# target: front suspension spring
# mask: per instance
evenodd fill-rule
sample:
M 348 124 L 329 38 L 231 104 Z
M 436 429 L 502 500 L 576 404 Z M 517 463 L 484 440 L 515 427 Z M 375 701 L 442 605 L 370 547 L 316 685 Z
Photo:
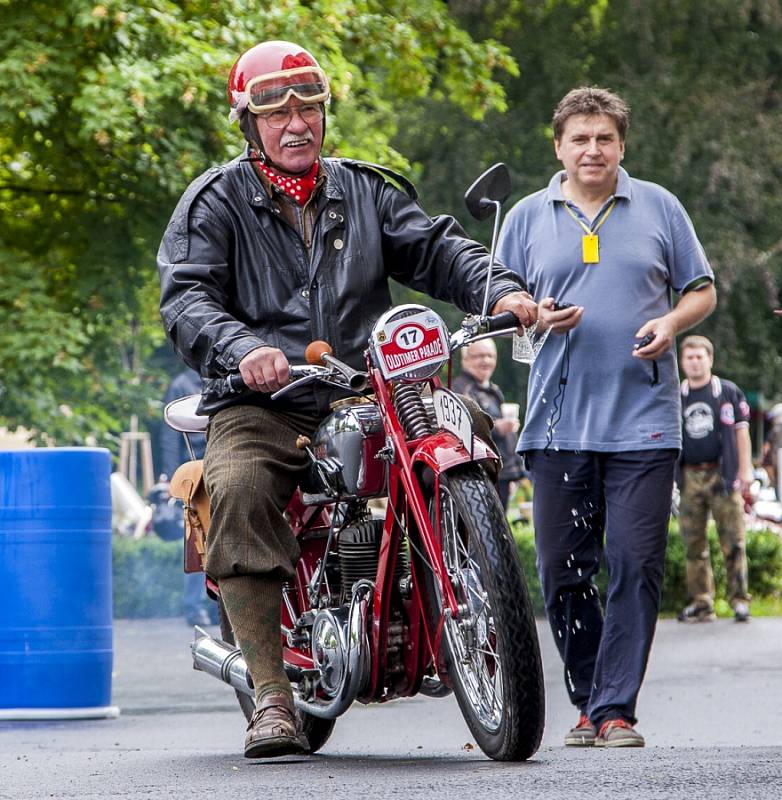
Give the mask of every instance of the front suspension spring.
M 417 386 L 412 384 L 405 384 L 397 383 L 394 390 L 393 402 L 397 415 L 409 439 L 416 439 L 432 433 L 433 427 Z

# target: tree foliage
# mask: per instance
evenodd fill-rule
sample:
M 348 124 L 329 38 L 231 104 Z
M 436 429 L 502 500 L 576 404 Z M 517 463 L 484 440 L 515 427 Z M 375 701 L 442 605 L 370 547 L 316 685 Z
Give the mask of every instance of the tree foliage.
M 619 8 L 612 7 L 606 34 L 605 79 L 624 89 L 635 109 L 629 164 L 635 172 L 667 186 L 682 199 L 690 213 L 715 270 L 720 301 L 718 311 L 698 329 L 715 342 L 716 368 L 748 390 L 759 391 L 770 397 L 782 395 L 782 328 L 770 312 L 782 298 L 782 137 L 782 8 L 777 0 L 691 0 L 687 2 L 623 0 Z
M 239 0 L 101 0 L 64 0 L 58 3 L 0 1 L 0 81 L 5 88 L 0 106 L 0 284 L 0 424 L 33 428 L 59 443 L 80 443 L 93 433 L 105 442 L 128 425 L 129 415 L 147 416 L 162 393 L 163 376 L 153 368 L 164 339 L 157 315 L 157 283 L 154 258 L 162 230 L 186 183 L 210 165 L 233 156 L 242 144 L 239 132 L 228 125 L 224 83 L 237 54 L 261 40 L 280 38 L 303 43 L 316 53 L 333 80 L 334 98 L 330 111 L 327 148 L 331 153 L 380 161 L 406 169 L 408 161 L 390 143 L 403 109 L 428 96 L 463 109 L 473 118 L 504 107 L 504 93 L 495 76 L 516 69 L 505 47 L 490 40 L 476 42 L 454 21 L 440 0 L 280 0 L 268 5 Z
M 233 0 L 63 0 L 56 2 L 0 0 L 0 301 L 0 425 L 33 427 L 61 443 L 81 443 L 93 432 L 105 443 L 128 426 L 129 415 L 154 416 L 169 356 L 158 318 L 154 255 L 164 226 L 184 186 L 205 168 L 235 155 L 241 136 L 228 124 L 224 81 L 236 55 L 266 38 L 294 39 L 311 48 L 332 78 L 334 96 L 329 112 L 327 150 L 332 154 L 377 160 L 411 173 L 430 212 L 449 211 L 465 220 L 461 194 L 480 170 L 499 159 L 508 162 L 514 177 L 514 199 L 542 187 L 558 166 L 552 154 L 550 119 L 555 102 L 570 88 L 584 84 L 603 84 L 625 95 L 634 110 L 625 163 L 633 175 L 663 184 L 684 200 L 718 275 L 718 311 L 699 328 L 715 340 L 718 372 L 770 398 L 782 398 L 782 325 L 769 312 L 782 301 L 782 233 L 780 81 L 782 54 L 780 0 L 422 0 L 280 0 L 267 4 Z M 504 350 L 500 378 L 506 392 L 521 396 L 527 371 L 512 363 Z M 469 233 L 486 240 L 491 227 L 466 220 Z

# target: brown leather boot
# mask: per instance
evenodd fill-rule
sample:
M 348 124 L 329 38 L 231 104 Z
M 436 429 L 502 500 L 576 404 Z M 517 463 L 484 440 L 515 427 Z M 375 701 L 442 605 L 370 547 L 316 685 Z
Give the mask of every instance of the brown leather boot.
M 255 712 L 248 725 L 245 741 L 245 758 L 261 758 L 301 753 L 309 750 L 309 744 L 304 734 L 297 730 L 296 714 L 290 697 L 285 692 L 275 692 L 264 695 L 259 701 Z

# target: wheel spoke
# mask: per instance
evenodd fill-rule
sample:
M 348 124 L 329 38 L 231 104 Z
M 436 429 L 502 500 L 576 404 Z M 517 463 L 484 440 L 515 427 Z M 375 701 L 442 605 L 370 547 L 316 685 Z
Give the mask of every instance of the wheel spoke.
M 497 654 L 494 650 L 490 649 L 485 649 L 480 647 L 476 647 L 474 652 L 482 654 L 490 658 L 494 659 L 498 658 Z
M 496 730 L 502 717 L 502 674 L 499 655 L 489 641 L 492 630 L 491 607 L 482 583 L 479 563 L 471 552 L 472 546 L 460 521 L 460 517 L 454 499 L 446 487 L 442 487 L 440 498 L 440 515 L 444 562 L 458 601 L 467 607 L 458 619 L 449 619 L 446 624 L 447 637 L 470 702 L 482 724 L 490 730 Z M 480 622 L 486 627 L 482 635 L 479 626 Z M 471 628 L 468 634 L 465 623 Z
M 486 688 L 488 695 L 491 700 L 490 708 L 493 709 L 498 707 L 497 694 L 492 678 L 484 670 L 480 674 L 482 683 Z
M 488 608 L 488 599 L 483 595 L 486 593 L 482 593 L 477 590 L 471 582 L 467 582 L 467 589 L 468 593 L 472 594 L 480 604 L 480 608 L 475 611 L 476 615 L 480 615 L 484 610 Z

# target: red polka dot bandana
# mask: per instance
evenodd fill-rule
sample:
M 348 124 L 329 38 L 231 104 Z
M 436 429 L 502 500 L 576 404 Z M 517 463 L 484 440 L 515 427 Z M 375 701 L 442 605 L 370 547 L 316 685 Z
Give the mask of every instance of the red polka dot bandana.
M 304 206 L 314 190 L 317 178 L 319 164 L 316 160 L 309 171 L 301 176 L 291 176 L 280 173 L 267 165 L 260 163 L 259 168 L 270 180 L 274 184 L 295 200 L 300 206 Z

